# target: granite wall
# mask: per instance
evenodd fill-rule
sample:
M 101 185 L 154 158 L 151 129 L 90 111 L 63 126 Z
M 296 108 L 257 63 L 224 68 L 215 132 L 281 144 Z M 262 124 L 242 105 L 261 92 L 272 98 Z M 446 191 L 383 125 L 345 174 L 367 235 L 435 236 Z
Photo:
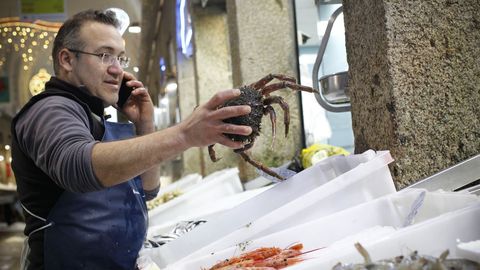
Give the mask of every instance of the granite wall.
M 352 106 L 352 122 L 355 139 L 355 149 L 357 153 L 370 149 L 380 150 L 389 149 L 395 161 L 390 167 L 397 187 L 401 188 L 480 153 L 480 2 L 476 0 L 442 0 L 420 1 L 370 0 L 343 0 L 346 35 L 347 56 L 349 65 L 349 88 Z
M 286 0 L 267 0 L 263 1 L 247 0 L 227 0 L 224 5 L 207 4 L 205 8 L 194 4 L 192 8 L 193 36 L 195 50 L 192 58 L 187 58 L 177 51 L 178 76 L 180 108 L 182 117 L 188 116 L 196 105 L 204 103 L 219 90 L 230 89 L 254 82 L 271 73 L 278 73 L 293 76 L 297 74 L 296 42 L 293 24 L 293 2 Z M 279 106 L 273 105 L 277 112 L 277 134 L 274 145 L 271 130 L 272 125 L 268 116 L 263 118 L 261 134 L 257 139 L 253 148 L 249 152 L 251 158 L 268 166 L 279 166 L 290 161 L 301 147 L 301 127 L 299 103 L 299 93 L 286 89 L 273 93 L 285 98 L 290 107 L 290 131 L 288 137 L 284 138 L 283 112 Z M 185 173 L 200 172 L 205 176 L 226 167 L 239 167 L 241 180 L 249 180 L 258 176 L 255 168 L 245 162 L 229 148 L 217 144 L 214 149 L 221 159 L 215 163 L 210 160 L 206 148 L 200 149 L 196 148 L 190 149 L 183 154 Z
M 193 15 L 194 29 L 196 33 L 194 38 L 195 46 L 195 50 L 194 61 L 198 100 L 200 104 L 205 104 L 218 90 L 232 89 L 231 65 L 228 32 L 227 15 L 225 5 L 221 6 L 210 5 L 205 8 L 195 5 L 193 11 Z M 212 162 L 208 154 L 207 148 L 201 148 L 201 157 L 203 168 L 203 175 L 207 175 L 227 167 L 235 167 L 238 163 L 238 155 L 228 148 L 220 145 L 213 146 L 217 156 L 222 158 L 216 162 Z
M 293 1 L 285 0 L 226 0 L 227 8 L 232 65 L 232 75 L 233 85 L 237 87 L 254 82 L 271 73 L 285 74 L 295 77 L 297 73 L 296 36 L 294 29 Z M 259 161 L 269 167 L 274 167 L 282 165 L 292 160 L 296 153 L 302 146 L 302 138 L 299 103 L 299 92 L 285 89 L 272 93 L 283 97 L 290 107 L 290 130 L 288 136 L 284 137 L 283 112 L 279 106 L 273 106 L 277 113 L 277 135 L 274 142 L 271 133 L 272 125 L 268 117 L 263 117 L 261 135 L 257 139 L 254 146 L 249 153 L 252 159 Z M 257 176 L 253 167 L 240 160 L 239 166 L 241 179 L 251 179 Z

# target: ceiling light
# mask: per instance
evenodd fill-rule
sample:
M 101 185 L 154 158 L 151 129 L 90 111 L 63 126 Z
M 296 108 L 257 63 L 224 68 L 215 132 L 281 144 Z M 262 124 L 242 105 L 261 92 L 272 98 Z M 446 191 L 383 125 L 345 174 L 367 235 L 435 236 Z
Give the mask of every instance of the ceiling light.
M 141 32 L 141 28 L 139 24 L 137 23 L 132 23 L 128 29 L 129 33 L 139 33 Z

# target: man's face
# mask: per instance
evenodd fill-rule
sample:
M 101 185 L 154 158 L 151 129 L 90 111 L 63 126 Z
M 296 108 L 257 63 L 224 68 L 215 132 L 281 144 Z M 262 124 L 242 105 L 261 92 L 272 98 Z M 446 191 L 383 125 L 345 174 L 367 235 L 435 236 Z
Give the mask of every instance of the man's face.
M 85 85 L 91 94 L 103 100 L 105 106 L 113 105 L 117 103 L 120 84 L 123 77 L 123 70 L 117 60 L 113 64 L 103 63 L 101 57 L 80 53 L 74 62 L 70 80 L 71 79 L 76 86 Z M 80 33 L 80 39 L 87 45 L 80 50 L 94 54 L 108 53 L 115 57 L 125 55 L 124 42 L 120 34 L 114 26 L 104 24 L 95 22 L 89 22 L 82 26 Z

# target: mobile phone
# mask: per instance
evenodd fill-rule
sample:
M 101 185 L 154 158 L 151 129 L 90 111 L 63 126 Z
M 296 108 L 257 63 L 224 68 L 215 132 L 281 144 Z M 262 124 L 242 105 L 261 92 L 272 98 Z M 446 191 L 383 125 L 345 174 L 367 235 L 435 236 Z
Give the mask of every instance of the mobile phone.
M 118 108 L 122 108 L 128 99 L 131 94 L 131 93 L 133 90 L 133 88 L 126 85 L 127 80 L 124 77 L 123 79 L 120 88 L 119 92 L 119 96 L 117 104 Z

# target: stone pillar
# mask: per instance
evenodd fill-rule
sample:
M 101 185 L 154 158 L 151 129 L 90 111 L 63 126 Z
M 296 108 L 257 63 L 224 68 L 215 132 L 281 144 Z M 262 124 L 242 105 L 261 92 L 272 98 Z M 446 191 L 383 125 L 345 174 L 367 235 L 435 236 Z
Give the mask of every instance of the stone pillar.
M 233 85 L 237 87 L 254 82 L 270 73 L 280 73 L 296 77 L 297 73 L 296 36 L 294 29 L 293 2 L 286 0 L 227 0 L 227 8 L 232 59 L 232 72 Z M 268 116 L 263 118 L 261 133 L 250 152 L 252 158 L 268 166 L 279 166 L 291 160 L 302 145 L 299 103 L 299 93 L 286 89 L 273 93 L 285 98 L 290 107 L 290 132 L 287 138 L 284 138 L 283 114 L 280 108 L 275 106 L 277 113 L 277 137 L 272 148 L 271 124 Z M 240 175 L 242 179 L 253 179 L 256 175 L 253 167 L 241 161 L 240 166 Z
M 231 75 L 230 55 L 228 43 L 227 20 L 225 5 L 208 5 L 203 8 L 199 5 L 192 5 L 192 20 L 194 32 L 193 38 L 195 50 L 192 59 L 186 60 L 183 55 L 178 56 L 191 66 L 188 78 L 192 80 L 186 89 L 185 81 L 180 83 L 181 102 L 182 118 L 187 117 L 193 110 L 197 106 L 205 103 L 218 91 L 232 88 Z M 230 149 L 220 146 L 215 147 L 218 156 L 223 158 L 219 161 L 214 163 L 209 159 L 207 148 L 193 148 L 184 153 L 184 162 L 185 174 L 199 172 L 204 176 L 224 168 L 237 166 L 238 158 Z M 180 73 L 184 67 L 182 64 L 179 68 Z
M 195 67 L 197 79 L 199 98 L 199 104 L 205 104 L 217 91 L 233 88 L 231 74 L 231 65 L 227 25 L 227 14 L 225 8 L 225 3 L 216 5 L 208 5 L 204 8 L 198 5 L 194 6 L 194 13 L 195 45 Z M 207 148 L 202 148 L 202 157 L 207 175 L 219 170 L 230 167 L 235 167 L 238 163 L 238 155 L 234 154 L 231 149 L 217 144 L 214 148 L 217 157 L 222 157 L 218 162 L 212 162 L 208 154 Z
M 344 0 L 344 18 L 345 22 L 347 55 L 349 66 L 349 85 L 352 107 L 352 121 L 355 139 L 355 151 L 358 153 L 368 149 L 383 150 L 390 150 L 396 161 L 391 166 L 392 174 L 398 188 L 402 188 L 470 157 L 480 153 L 480 2 L 476 0 L 442 0 L 420 1 L 370 0 Z
M 180 50 L 177 50 L 176 56 L 177 70 L 178 97 L 179 101 L 179 108 L 181 119 L 184 119 L 190 115 L 195 107 L 198 106 L 197 93 L 194 69 L 194 64 L 193 60 L 185 57 Z M 191 173 L 199 173 L 204 175 L 204 169 L 202 156 L 202 152 L 200 148 L 195 147 L 189 149 L 182 154 L 183 166 L 184 170 L 183 174 L 187 175 Z

